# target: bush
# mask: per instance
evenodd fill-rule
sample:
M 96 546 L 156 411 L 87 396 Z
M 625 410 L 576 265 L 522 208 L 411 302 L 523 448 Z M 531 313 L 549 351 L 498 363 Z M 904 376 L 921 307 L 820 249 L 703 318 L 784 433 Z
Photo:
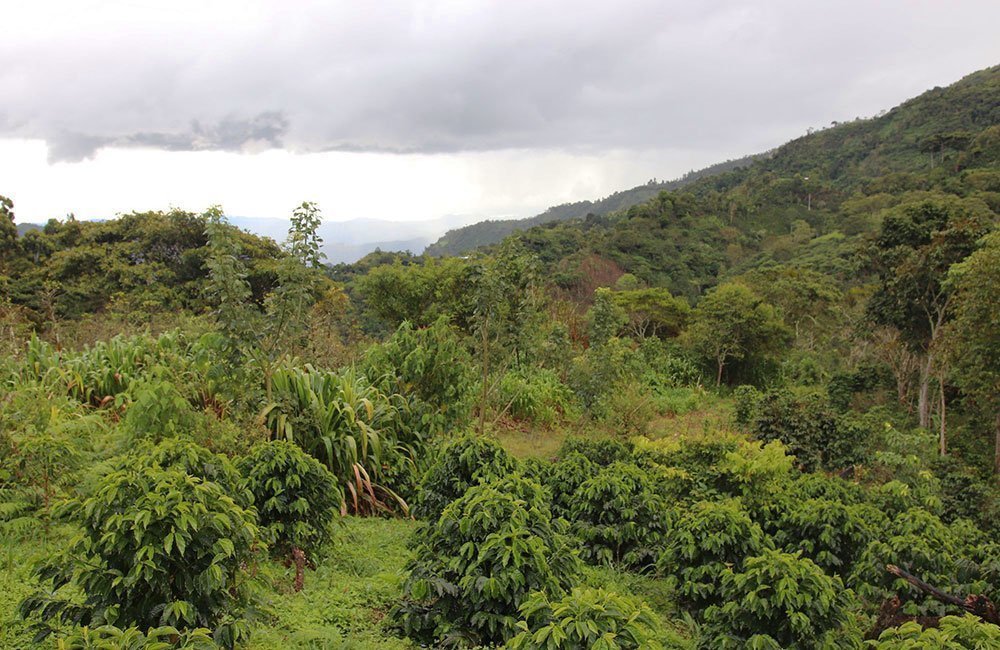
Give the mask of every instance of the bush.
M 836 470 L 861 462 L 869 433 L 862 427 L 850 422 L 836 413 L 822 396 L 814 394 L 799 398 L 785 391 L 773 391 L 764 395 L 759 401 L 750 432 L 757 438 L 764 441 L 780 440 L 796 458 L 804 471 L 814 471 L 819 469 Z
M 403 322 L 392 336 L 382 344 L 373 346 L 367 351 L 364 362 L 365 374 L 377 380 L 386 392 L 403 394 L 411 397 L 412 424 L 425 434 L 439 433 L 467 418 L 471 407 L 475 383 L 471 358 L 458 336 L 443 316 L 427 328 L 415 328 L 408 322 Z
M 275 555 L 289 557 L 297 548 L 311 558 L 317 556 L 320 549 L 331 537 L 331 526 L 343 499 L 343 495 L 333 475 L 321 464 L 292 443 L 284 441 L 272 441 L 256 445 L 247 457 L 240 460 L 239 467 L 245 477 L 259 515 L 259 523 Z
M 243 571 L 252 558 L 252 548 L 258 533 L 253 513 L 238 506 L 220 486 L 188 475 L 178 469 L 139 467 L 111 473 L 104 478 L 95 494 L 79 504 L 69 504 L 66 511 L 80 520 L 81 534 L 67 549 L 42 564 L 36 573 L 42 582 L 51 584 L 51 591 L 26 599 L 20 608 L 23 616 L 39 615 L 43 620 L 53 617 L 78 624 L 150 627 L 215 628 L 215 639 L 228 646 L 245 633 L 245 626 L 230 617 L 239 614 L 245 602 Z
M 578 451 L 573 451 L 561 457 L 549 467 L 547 471 L 538 476 L 539 482 L 549 489 L 551 496 L 551 508 L 553 515 L 568 518 L 575 499 L 574 495 L 579 487 L 598 473 L 601 467 Z
M 390 512 L 407 509 L 404 501 L 383 483 L 382 466 L 396 466 L 411 461 L 421 444 L 405 445 L 397 437 L 400 421 L 399 403 L 353 371 L 333 372 L 318 370 L 307 364 L 302 368 L 282 367 L 273 374 L 274 401 L 265 408 L 263 414 L 272 439 L 282 439 L 295 443 L 326 466 L 334 475 L 346 494 L 351 494 L 345 505 L 356 513 Z
M 447 506 L 438 520 L 415 534 L 417 543 L 404 587 L 403 601 L 392 614 L 405 634 L 423 643 L 497 644 L 507 641 L 517 633 L 518 610 L 530 593 L 539 592 L 558 599 L 577 580 L 581 567 L 563 519 L 552 520 L 543 488 L 535 482 L 516 476 L 472 487 L 463 496 Z
M 855 563 L 868 546 L 889 524 L 888 518 L 879 510 L 869 505 L 850 505 L 827 499 L 807 499 L 795 503 L 781 520 L 780 527 L 775 536 L 775 542 L 789 552 L 799 551 L 827 572 L 845 578 L 850 574 Z
M 733 390 L 734 410 L 734 420 L 736 425 L 742 428 L 748 428 L 756 418 L 758 405 L 760 400 L 760 393 L 753 385 L 740 385 Z
M 134 390 L 134 401 L 127 409 L 124 420 L 124 428 L 134 440 L 149 440 L 155 443 L 179 436 L 190 436 L 199 425 L 198 415 L 188 402 L 171 382 L 155 378 L 139 383 Z
M 667 632 L 646 603 L 598 589 L 574 588 L 570 594 L 554 602 L 545 594 L 540 592 L 531 595 L 520 607 L 521 620 L 517 625 L 520 633 L 506 645 L 511 650 L 567 650 L 585 648 L 652 650 L 666 647 L 660 642 L 667 638 Z M 674 642 L 668 647 L 681 647 Z
M 451 441 L 445 445 L 423 478 L 413 510 L 414 515 L 424 520 L 435 521 L 449 503 L 463 496 L 470 487 L 495 478 L 502 478 L 515 470 L 517 463 L 500 444 L 493 440 L 470 434 Z
M 986 623 L 971 614 L 960 616 L 946 616 L 940 619 L 939 628 L 923 628 L 919 622 L 908 622 L 898 627 L 885 630 L 876 641 L 868 641 L 868 647 L 874 650 L 936 650 L 944 648 L 957 650 L 962 649 L 971 649 L 1000 648 L 1000 627 Z
M 506 373 L 501 379 L 494 401 L 498 411 L 505 409 L 514 419 L 535 422 L 548 426 L 553 424 L 576 410 L 574 395 L 552 370 L 533 368 L 520 368 Z
M 712 647 L 724 649 L 754 648 L 779 650 L 861 648 L 860 632 L 851 625 L 851 611 L 855 606 L 854 594 L 845 588 L 840 578 L 828 576 L 814 563 L 797 555 L 770 550 L 758 556 L 747 558 L 740 569 L 724 569 L 719 589 L 721 604 L 709 607 L 705 614 L 707 636 L 711 639 Z
M 991 576 L 990 564 L 995 558 L 977 557 L 979 547 L 989 547 L 986 535 L 965 522 L 960 521 L 950 528 L 936 516 L 920 508 L 913 508 L 896 517 L 881 537 L 871 542 L 861 556 L 851 577 L 852 583 L 859 594 L 872 604 L 897 595 L 904 604 L 903 612 L 913 615 L 946 615 L 946 606 L 930 597 L 906 581 L 887 572 L 886 565 L 892 564 L 945 591 L 959 596 L 992 591 L 1000 586 Z
M 634 459 L 635 446 L 631 442 L 612 439 L 591 439 L 577 436 L 567 438 L 559 449 L 558 456 L 564 458 L 575 452 L 582 455 L 592 462 L 602 467 L 621 461 L 627 462 Z
M 178 469 L 191 476 L 217 484 L 241 507 L 246 509 L 253 505 L 253 495 L 247 488 L 244 477 L 230 459 L 223 455 L 214 453 L 194 442 L 182 440 L 165 440 L 150 449 L 141 447 L 119 460 L 114 466 L 117 471 L 141 466 L 148 467 L 157 466 L 164 469 Z
M 201 627 L 185 632 L 169 626 L 149 629 L 145 634 L 135 626 L 123 630 L 113 626 L 102 626 L 92 629 L 85 627 L 76 630 L 57 640 L 56 646 L 57 650 L 217 650 L 218 646 L 213 640 L 210 631 Z
M 651 483 L 645 472 L 633 464 L 618 462 L 600 470 L 598 474 L 582 483 L 572 497 L 569 517 L 575 533 L 584 544 L 583 557 L 589 561 L 600 564 L 621 563 L 632 568 L 641 568 L 654 563 L 667 526 L 668 507 L 664 499 L 655 493 Z
M 698 610 L 719 601 L 718 583 L 727 567 L 741 567 L 744 559 L 772 548 L 772 542 L 742 508 L 736 499 L 717 502 L 699 502 L 683 515 L 667 533 L 665 546 L 657 565 L 658 572 L 667 577 L 686 606 Z

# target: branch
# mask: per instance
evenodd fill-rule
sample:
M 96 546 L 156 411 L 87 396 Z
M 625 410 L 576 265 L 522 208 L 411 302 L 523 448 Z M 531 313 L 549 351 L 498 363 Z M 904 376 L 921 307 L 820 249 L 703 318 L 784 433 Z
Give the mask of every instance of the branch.
M 891 574 L 903 579 L 921 591 L 941 602 L 959 607 L 975 615 L 988 622 L 1000 625 L 1000 617 L 994 604 L 986 596 L 973 594 L 968 596 L 964 600 L 949 594 L 923 581 L 895 565 L 889 564 L 885 569 Z

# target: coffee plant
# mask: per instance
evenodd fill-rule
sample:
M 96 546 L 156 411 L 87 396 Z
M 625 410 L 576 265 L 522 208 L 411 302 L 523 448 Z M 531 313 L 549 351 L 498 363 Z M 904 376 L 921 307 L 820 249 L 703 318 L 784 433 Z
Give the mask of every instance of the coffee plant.
M 760 555 L 748 558 L 742 564 L 742 568 L 725 568 L 720 575 L 719 604 L 710 606 L 705 613 L 705 635 L 710 641 L 709 647 L 734 650 L 746 648 L 773 650 L 791 650 L 861 648 L 860 631 L 854 626 L 851 613 L 857 605 L 852 591 L 846 590 L 840 578 L 828 576 L 813 562 L 798 555 L 769 550 Z
M 78 521 L 82 533 L 71 545 L 38 567 L 37 578 L 50 589 L 25 600 L 20 607 L 23 616 L 78 624 L 149 627 L 168 626 L 190 629 L 200 627 L 214 629 L 215 639 L 228 647 L 245 634 L 245 625 L 233 616 L 239 616 L 246 601 L 244 569 L 252 560 L 252 549 L 258 534 L 253 512 L 241 508 L 219 485 L 193 477 L 176 468 L 138 467 L 105 475 L 95 493 L 81 502 L 67 504 L 65 513 Z
M 517 463 L 500 444 L 493 440 L 469 434 L 446 443 L 423 478 L 413 510 L 415 517 L 434 522 L 449 503 L 463 496 L 470 487 L 492 479 L 503 477 L 515 470 Z
M 683 646 L 663 643 L 668 635 L 662 624 L 645 603 L 600 589 L 574 588 L 571 593 L 555 601 L 543 592 L 533 593 L 520 607 L 521 620 L 516 624 L 520 632 L 505 646 L 511 650 L 568 650 L 582 648 L 608 650 L 659 650 Z
M 677 589 L 678 595 L 685 605 L 697 611 L 721 600 L 718 585 L 724 572 L 730 567 L 741 568 L 744 559 L 772 548 L 772 542 L 742 508 L 736 499 L 716 502 L 698 502 L 667 531 L 664 548 L 658 560 L 657 569 Z
M 558 599 L 577 581 L 581 566 L 564 520 L 552 520 L 544 490 L 539 484 L 516 475 L 500 480 L 470 487 L 464 495 L 446 507 L 438 520 L 417 532 L 413 559 L 409 565 L 410 574 L 403 587 L 403 600 L 393 613 L 399 627 L 407 636 L 424 643 L 449 643 L 470 645 L 503 643 L 518 633 L 519 608 L 532 592 L 541 592 Z
M 662 543 L 667 526 L 668 504 L 655 491 L 645 471 L 633 464 L 618 462 L 601 470 L 593 477 L 583 482 L 572 496 L 569 516 L 574 532 L 583 544 L 583 557 L 590 562 L 600 564 L 622 564 L 635 568 L 643 568 L 655 563 L 658 549 Z
M 321 464 L 292 443 L 285 441 L 272 441 L 256 445 L 248 455 L 239 461 L 239 468 L 245 477 L 258 513 L 259 524 L 274 554 L 283 557 L 291 557 L 299 550 L 311 559 L 317 556 L 321 548 L 331 537 L 333 520 L 338 514 L 343 495 L 333 475 Z

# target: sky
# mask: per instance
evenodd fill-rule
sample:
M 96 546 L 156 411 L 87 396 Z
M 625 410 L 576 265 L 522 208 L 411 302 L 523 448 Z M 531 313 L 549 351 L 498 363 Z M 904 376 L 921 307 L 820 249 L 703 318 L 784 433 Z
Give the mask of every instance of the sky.
M 554 204 L 588 199 L 766 149 L 832 122 L 870 116 L 934 86 L 950 84 L 968 73 L 1000 63 L 1000 3 L 995 0 L 776 0 L 770 1 L 572 0 L 314 2 L 191 0 L 113 2 L 109 1 L 0 1 L 0 193 L 14 199 L 18 221 L 38 221 L 73 213 L 79 218 L 106 218 L 120 212 L 178 207 L 198 212 L 216 203 L 235 216 L 284 217 L 302 200 L 318 201 L 327 220 L 366 218 L 416 220 L 459 214 L 469 219 L 530 216 Z

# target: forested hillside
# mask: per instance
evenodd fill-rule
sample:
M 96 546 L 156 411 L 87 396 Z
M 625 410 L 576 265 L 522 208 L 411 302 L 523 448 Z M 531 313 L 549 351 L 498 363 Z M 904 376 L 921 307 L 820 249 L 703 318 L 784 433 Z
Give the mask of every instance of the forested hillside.
M 39 231 L 18 234 L 12 200 L 0 204 L 0 648 L 417 648 L 874 648 L 1000 648 L 1000 80 L 997 66 L 920 96 L 876 118 L 843 124 L 797 139 L 746 166 L 695 179 L 674 190 L 616 195 L 600 205 L 556 211 L 571 218 L 540 224 L 459 257 L 375 252 L 353 265 L 322 265 L 319 206 L 306 202 L 294 211 L 283 243 L 248 235 L 228 224 L 222 211 L 137 213 L 100 223 L 52 220 Z
M 426 248 L 425 253 L 434 256 L 450 255 L 454 256 L 463 254 L 482 246 L 493 244 L 516 232 L 547 223 L 584 218 L 590 215 L 603 215 L 639 204 L 656 196 L 659 192 L 679 189 L 699 179 L 750 164 L 756 156 L 749 156 L 740 159 L 723 162 L 701 170 L 690 172 L 679 179 L 671 181 L 650 181 L 644 185 L 618 192 L 599 200 L 570 203 L 555 206 L 536 216 L 524 219 L 488 220 L 450 230 L 437 241 Z

